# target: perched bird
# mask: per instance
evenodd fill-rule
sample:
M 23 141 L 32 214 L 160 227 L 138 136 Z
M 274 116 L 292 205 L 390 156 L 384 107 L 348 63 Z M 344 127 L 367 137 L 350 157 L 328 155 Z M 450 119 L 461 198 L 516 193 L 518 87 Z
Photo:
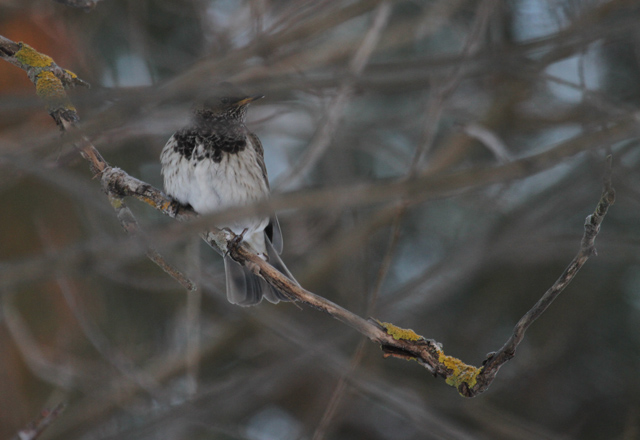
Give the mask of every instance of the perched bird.
M 182 205 L 190 205 L 198 214 L 208 214 L 235 206 L 246 205 L 266 199 L 270 192 L 262 145 L 258 137 L 244 126 L 248 104 L 264 96 L 248 96 L 230 83 L 221 83 L 214 87 L 210 95 L 194 108 L 191 124 L 175 133 L 168 141 L 161 154 L 162 173 L 166 193 Z M 240 218 L 225 224 L 217 224 L 217 228 L 228 228 L 235 234 L 242 237 L 242 241 L 254 252 L 269 262 L 287 277 L 294 279 L 278 255 L 282 252 L 282 237 L 277 217 L 273 215 Z M 288 297 L 268 284 L 265 280 L 239 264 L 226 255 L 224 259 L 228 300 L 232 303 L 247 306 L 259 303 L 263 297 L 273 303 L 287 301 Z

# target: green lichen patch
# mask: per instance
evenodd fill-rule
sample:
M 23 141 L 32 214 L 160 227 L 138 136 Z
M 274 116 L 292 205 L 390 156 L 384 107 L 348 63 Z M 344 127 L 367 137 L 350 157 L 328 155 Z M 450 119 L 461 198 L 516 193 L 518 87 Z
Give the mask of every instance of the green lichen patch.
M 23 64 L 28 67 L 37 67 L 41 68 L 53 66 L 54 62 L 52 58 L 48 56 L 37 51 L 30 46 L 25 43 L 20 42 L 21 49 L 14 54 L 15 58 Z
M 423 337 L 417 334 L 411 329 L 404 329 L 389 323 L 377 321 L 385 330 L 391 336 L 396 340 L 415 341 L 419 341 L 424 339 Z

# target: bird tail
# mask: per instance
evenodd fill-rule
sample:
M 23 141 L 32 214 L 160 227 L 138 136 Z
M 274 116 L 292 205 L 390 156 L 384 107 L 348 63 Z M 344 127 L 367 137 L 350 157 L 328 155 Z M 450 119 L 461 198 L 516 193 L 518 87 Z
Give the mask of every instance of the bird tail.
M 276 288 L 267 283 L 263 278 L 255 274 L 248 268 L 239 264 L 227 255 L 224 259 L 226 282 L 227 297 L 229 302 L 242 306 L 251 306 L 260 303 L 263 297 L 274 304 L 280 301 L 291 301 L 291 299 Z M 287 268 L 274 248 L 270 240 L 265 237 L 268 259 L 269 263 L 284 275 L 297 284 L 297 282 Z

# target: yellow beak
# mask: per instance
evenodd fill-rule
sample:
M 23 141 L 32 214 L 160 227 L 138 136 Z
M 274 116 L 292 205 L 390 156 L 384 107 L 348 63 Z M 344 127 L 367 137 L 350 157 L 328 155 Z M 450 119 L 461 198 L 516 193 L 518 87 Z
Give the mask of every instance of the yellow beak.
M 264 95 L 256 95 L 247 97 L 241 99 L 234 104 L 237 106 L 242 106 L 262 98 L 264 98 Z

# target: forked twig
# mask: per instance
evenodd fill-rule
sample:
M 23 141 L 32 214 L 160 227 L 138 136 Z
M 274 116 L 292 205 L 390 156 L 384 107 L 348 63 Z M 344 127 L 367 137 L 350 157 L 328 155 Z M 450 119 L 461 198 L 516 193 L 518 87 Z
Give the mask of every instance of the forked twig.
M 447 384 L 456 387 L 460 394 L 466 397 L 473 397 L 485 391 L 493 381 L 500 367 L 515 356 L 515 350 L 523 338 L 526 330 L 549 306 L 573 279 L 589 257 L 596 254 L 594 243 L 602 222 L 609 208 L 615 202 L 615 193 L 611 180 L 612 157 L 608 156 L 603 192 L 594 212 L 586 218 L 585 229 L 579 252 L 559 278 L 517 324 L 512 335 L 507 342 L 498 352 L 489 354 L 482 367 L 474 367 L 444 353 L 441 344 L 418 335 L 411 330 L 400 328 L 392 324 L 380 322 L 374 319 L 365 320 L 349 311 L 319 296 L 307 291 L 290 280 L 262 259 L 226 237 L 221 237 L 217 234 L 216 239 L 209 241 L 212 246 L 220 246 L 227 240 L 228 252 L 235 260 L 250 267 L 256 268 L 256 272 L 277 288 L 294 298 L 317 309 L 328 313 L 335 318 L 357 330 L 374 342 L 380 344 L 385 356 L 417 361 L 435 375 L 446 379 Z
M 522 340 L 527 329 L 536 319 L 540 317 L 573 279 L 577 273 L 591 256 L 597 255 L 595 247 L 595 239 L 600 230 L 600 226 L 609 208 L 615 202 L 615 191 L 612 185 L 611 177 L 612 169 L 612 157 L 610 154 L 607 158 L 607 165 L 604 178 L 604 188 L 600 199 L 593 213 L 586 217 L 581 245 L 577 254 L 565 270 L 552 286 L 548 289 L 540 299 L 518 322 L 515 327 L 512 335 L 502 348 L 494 353 L 490 353 L 484 362 L 482 374 L 478 376 L 478 386 L 474 393 L 483 392 L 493 380 L 500 367 L 515 356 L 516 349 Z

